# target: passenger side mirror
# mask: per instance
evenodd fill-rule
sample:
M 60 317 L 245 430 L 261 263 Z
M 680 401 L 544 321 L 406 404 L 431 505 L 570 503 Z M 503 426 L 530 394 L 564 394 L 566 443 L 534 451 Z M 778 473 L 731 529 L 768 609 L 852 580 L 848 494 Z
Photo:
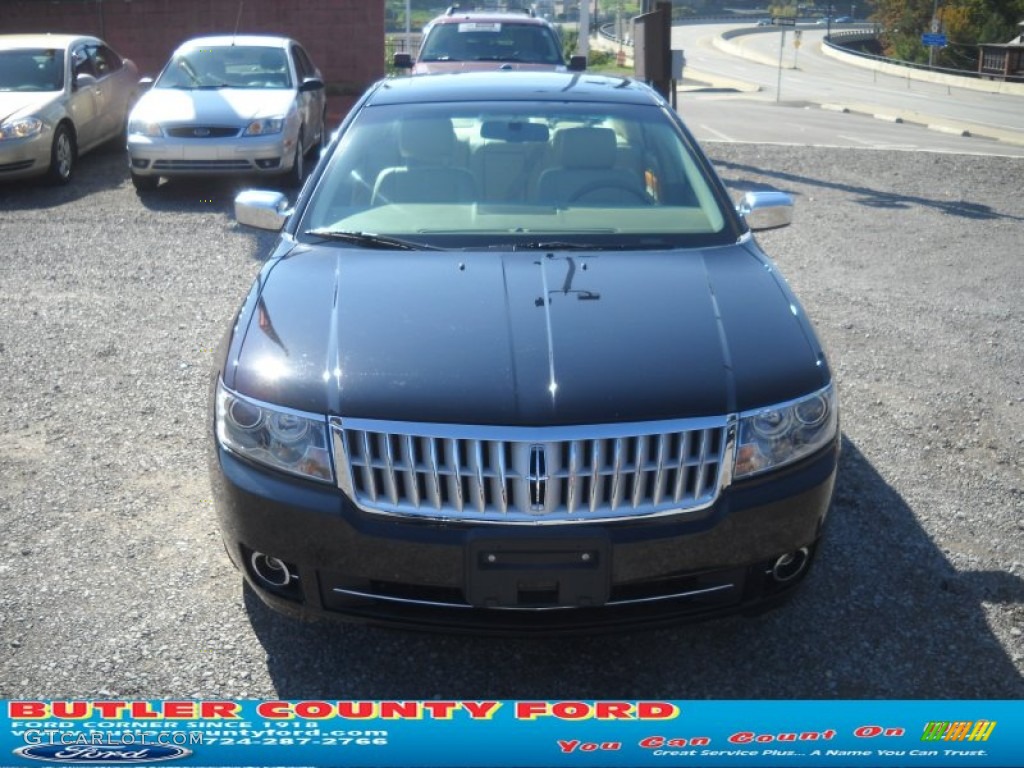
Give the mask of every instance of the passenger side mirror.
M 306 93 L 322 89 L 325 87 L 324 83 L 321 79 L 313 77 L 307 77 L 302 82 L 299 88 L 299 92 Z
M 751 230 L 758 231 L 777 228 L 787 226 L 792 223 L 794 205 L 792 196 L 782 192 L 769 190 L 767 191 L 747 192 L 737 206 L 737 210 L 746 221 Z
M 413 65 L 411 54 L 402 52 L 396 52 L 393 57 L 393 66 L 398 69 L 411 69 Z
M 236 220 L 241 224 L 270 231 L 281 231 L 289 215 L 287 197 L 280 192 L 261 190 L 244 190 L 236 196 L 234 203 Z
M 569 71 L 584 71 L 587 67 L 587 57 L 584 55 L 574 55 L 570 57 L 570 61 L 568 67 Z

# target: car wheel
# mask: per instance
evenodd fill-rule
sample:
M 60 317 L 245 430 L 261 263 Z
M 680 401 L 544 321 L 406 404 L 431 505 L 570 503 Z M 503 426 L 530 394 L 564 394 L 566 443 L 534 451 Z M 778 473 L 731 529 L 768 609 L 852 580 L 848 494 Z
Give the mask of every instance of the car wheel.
M 145 176 L 131 173 L 131 180 L 137 192 L 146 192 L 155 190 L 159 183 L 159 176 Z
M 296 146 L 293 165 L 290 171 L 286 172 L 284 176 L 287 186 L 292 187 L 301 187 L 304 177 L 304 154 L 302 150 L 302 135 L 300 134 Z
M 60 124 L 56 128 L 51 149 L 51 155 L 50 166 L 47 172 L 47 178 L 51 183 L 60 184 L 67 184 L 71 179 L 77 161 L 77 149 L 73 131 L 65 124 Z

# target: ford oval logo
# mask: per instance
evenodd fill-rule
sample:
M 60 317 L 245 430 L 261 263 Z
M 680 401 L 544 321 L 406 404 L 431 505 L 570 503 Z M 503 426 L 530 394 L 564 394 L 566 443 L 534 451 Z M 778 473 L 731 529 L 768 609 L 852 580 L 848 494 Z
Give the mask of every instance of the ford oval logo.
M 97 746 L 48 744 L 22 747 L 13 751 L 20 757 L 46 762 L 68 764 L 137 764 L 172 760 L 192 755 L 191 750 L 173 746 L 153 745 L 140 746 L 134 745 L 107 745 Z
M 206 137 L 211 134 L 211 130 L 207 128 L 195 128 L 193 131 L 194 136 L 199 137 Z

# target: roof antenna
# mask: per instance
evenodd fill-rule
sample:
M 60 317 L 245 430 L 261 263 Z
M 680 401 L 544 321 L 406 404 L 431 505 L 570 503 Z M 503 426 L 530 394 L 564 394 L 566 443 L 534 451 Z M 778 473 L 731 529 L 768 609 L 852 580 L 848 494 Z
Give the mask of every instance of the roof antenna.
M 244 5 L 244 0 L 239 0 L 239 5 L 238 12 L 236 18 L 236 22 L 232 42 L 232 46 L 236 45 L 235 44 L 235 37 L 237 37 L 241 17 Z

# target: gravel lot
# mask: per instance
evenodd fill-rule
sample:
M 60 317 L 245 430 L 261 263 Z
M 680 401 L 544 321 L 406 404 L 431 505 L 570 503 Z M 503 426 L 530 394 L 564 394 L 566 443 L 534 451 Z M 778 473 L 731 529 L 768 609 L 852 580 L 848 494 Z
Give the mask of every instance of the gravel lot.
M 339 623 L 298 624 L 271 613 L 245 589 L 220 547 L 206 472 L 206 399 L 212 349 L 257 270 L 269 237 L 240 230 L 230 217 L 233 184 L 176 183 L 141 201 L 128 183 L 123 154 L 113 149 L 83 158 L 79 178 L 67 189 L 24 184 L 0 186 L 0 370 L 0 432 L 0 698 L 38 697 L 531 698 L 1023 698 L 1024 692 L 1024 300 L 1022 159 L 709 143 L 707 148 L 733 191 L 772 186 L 797 196 L 795 225 L 761 237 L 817 322 L 838 373 L 843 410 L 844 451 L 829 529 L 814 572 L 791 605 L 759 619 L 732 618 L 665 630 L 601 637 L 517 640 L 410 634 Z

